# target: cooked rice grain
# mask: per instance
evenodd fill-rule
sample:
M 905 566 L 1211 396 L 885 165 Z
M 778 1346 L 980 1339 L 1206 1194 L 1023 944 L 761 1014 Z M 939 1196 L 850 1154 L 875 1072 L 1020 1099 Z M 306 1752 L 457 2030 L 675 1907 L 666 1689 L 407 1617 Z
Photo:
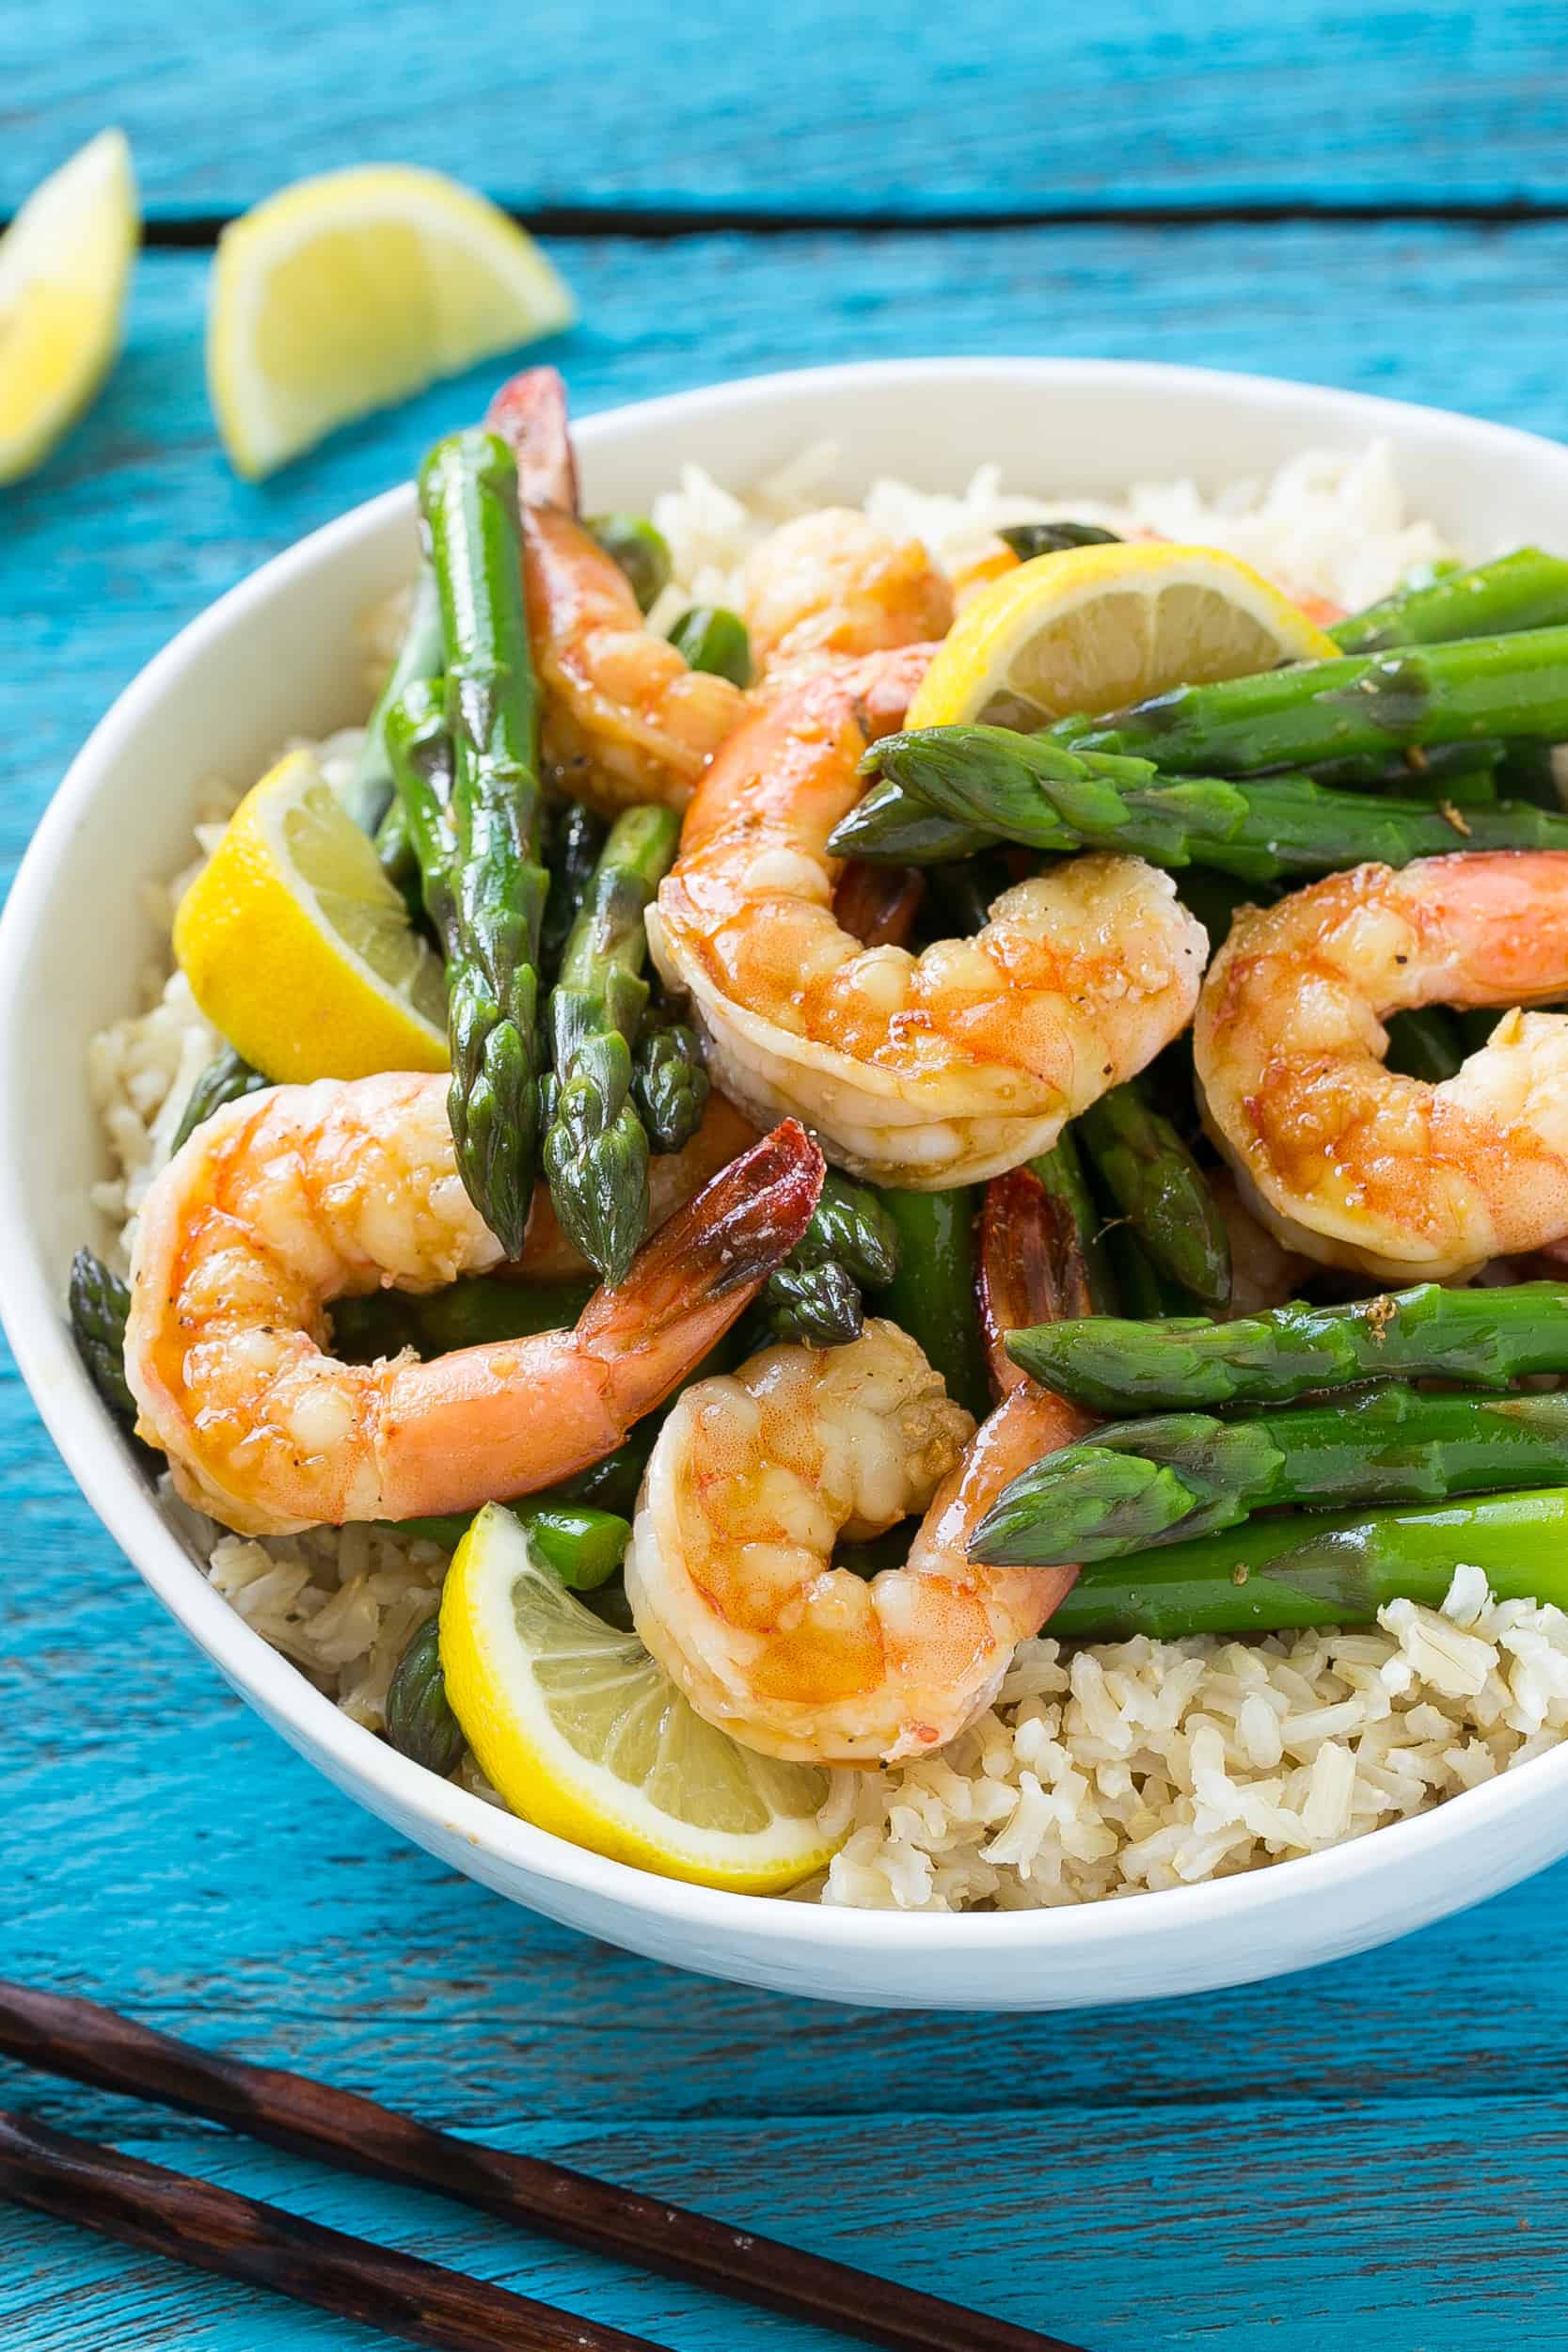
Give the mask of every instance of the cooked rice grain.
M 863 1778 L 855 1789 L 851 1831 L 821 1890 L 826 1903 L 943 1912 L 984 1904 L 1005 1910 L 1062 1906 L 1227 1876 L 1342 1841 L 1424 1809 L 1544 1752 L 1568 1733 L 1568 1614 L 1549 1605 L 1492 1599 L 1479 1568 L 1460 1566 L 1440 1613 L 1401 1600 L 1381 1612 L 1377 1629 L 1323 1630 L 1256 1641 L 1130 1642 L 1069 1650 L 1045 1635 L 1022 1645 L 997 1706 L 941 1756 Z

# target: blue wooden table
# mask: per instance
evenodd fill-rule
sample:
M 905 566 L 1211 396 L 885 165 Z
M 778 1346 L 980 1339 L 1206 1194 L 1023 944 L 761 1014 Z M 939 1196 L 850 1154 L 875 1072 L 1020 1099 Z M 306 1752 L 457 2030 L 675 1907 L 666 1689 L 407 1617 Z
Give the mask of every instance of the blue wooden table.
M 200 342 L 209 246 L 224 218 L 295 173 L 372 156 L 423 161 L 473 178 L 546 227 L 585 320 L 555 351 L 579 410 L 743 372 L 864 355 L 1026 351 L 1156 357 L 1317 377 L 1568 433 L 1568 5 L 1547 0 L 1385 0 L 1358 10 L 1309 0 L 1103 0 L 1091 11 L 802 0 L 778 19 L 739 0 L 657 11 L 641 0 L 382 0 L 375 8 L 59 0 L 49 9 L 0 8 L 0 212 L 105 120 L 131 131 L 150 221 L 124 359 L 101 406 L 44 473 L 0 500 L 0 859 L 8 876 L 68 757 L 106 704 L 170 632 L 261 558 L 407 470 L 433 433 L 470 415 L 483 386 L 458 383 L 333 442 L 261 488 L 237 485 L 216 452 L 201 389 Z M 1382 2352 L 1555 2352 L 1565 2341 L 1568 1867 L 1367 1961 L 1206 2000 L 1026 2021 L 855 2014 L 702 1982 L 572 1937 L 447 1874 L 335 1795 L 243 1709 L 157 1611 L 71 1486 L 8 1365 L 0 1368 L 0 1513 L 9 1530 L 0 1635 L 0 1972 L 113 2001 L 169 2028 L 372 2090 L 461 2130 L 571 2161 L 1058 2330 L 1098 2352 L 1306 2352 L 1376 2344 Z M 110 2099 L 0 2071 L 0 2101 L 656 2336 L 683 2352 L 808 2352 L 826 2340 Z M 385 2341 L 0 2208 L 0 2344 L 9 2352 L 279 2352 Z

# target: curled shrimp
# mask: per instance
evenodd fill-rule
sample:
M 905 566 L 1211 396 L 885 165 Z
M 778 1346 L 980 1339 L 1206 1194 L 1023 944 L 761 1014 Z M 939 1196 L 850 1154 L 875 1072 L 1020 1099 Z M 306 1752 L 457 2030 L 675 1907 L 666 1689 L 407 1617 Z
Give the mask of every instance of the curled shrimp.
M 760 673 L 790 670 L 824 656 L 862 656 L 946 635 L 954 615 L 953 589 L 918 540 L 896 541 L 854 508 L 816 509 L 777 528 L 752 549 L 742 571 L 741 595 L 753 660 Z
M 804 1232 L 820 1188 L 822 1158 L 798 1127 L 786 1124 L 735 1162 L 644 1245 L 619 1288 L 595 1292 L 574 1329 L 464 1349 L 424 1363 L 403 1358 L 359 1366 L 327 1353 L 329 1302 L 386 1286 L 427 1291 L 495 1265 L 502 1252 L 471 1206 L 456 1172 L 442 1076 L 397 1074 L 276 1089 L 234 1103 L 202 1124 L 149 1189 L 135 1248 L 125 1359 L 143 1437 L 167 1453 L 183 1497 L 242 1533 L 289 1532 L 318 1523 L 450 1513 L 548 1486 L 602 1457 L 701 1360 Z
M 1394 869 L 1373 865 L 1325 879 L 1263 911 L 1243 910 L 1208 976 L 1195 1029 L 1195 1061 L 1209 1125 L 1260 1214 L 1277 1234 L 1311 1258 L 1389 1280 L 1463 1277 L 1494 1257 L 1528 1252 L 1568 1235 L 1568 1020 L 1519 1008 L 1568 995 L 1568 852 L 1461 852 Z M 1486 1046 L 1440 1085 L 1399 1075 L 1385 1068 L 1386 1019 L 1397 1010 L 1436 1003 L 1505 1009 Z
M 527 370 L 504 386 L 492 403 L 486 422 L 512 449 L 517 461 L 530 634 L 534 661 L 544 689 L 542 756 L 558 788 L 610 814 L 641 802 L 684 807 L 710 757 L 746 712 L 745 696 L 729 679 L 690 669 L 678 649 L 645 627 L 634 593 L 620 567 L 576 517 L 576 486 L 562 380 L 554 369 Z
M 1020 1569 L 972 1565 L 966 1547 L 980 1519 L 1014 1476 L 1089 1426 L 1076 1410 L 1034 1384 L 994 1346 L 993 1365 L 1005 1400 L 977 1431 L 910 1337 L 891 1322 L 868 1321 L 859 1341 L 835 1350 L 774 1347 L 727 1376 L 688 1389 L 661 1430 L 649 1463 L 626 1569 L 638 1631 L 701 1713 L 747 1745 L 787 1759 L 862 1764 L 926 1754 L 950 1740 L 994 1698 L 1019 1641 L 1037 1631 L 1074 1580 L 1074 1568 Z M 1042 1188 L 1026 1173 L 991 1188 L 982 1262 L 990 1261 L 990 1311 L 1008 1327 L 1062 1311 L 1056 1239 L 1022 1229 L 1037 1215 Z M 866 1580 L 831 1562 L 836 1539 L 878 1536 L 916 1510 L 926 1513 L 904 1565 Z
M 906 1187 L 933 1190 L 1002 1171 L 1050 1147 L 1067 1119 L 1139 1070 L 1186 1025 L 1196 1003 L 1208 941 L 1180 902 L 1170 877 L 1131 857 L 1077 857 L 1003 893 L 974 938 L 941 941 L 915 956 L 897 944 L 865 948 L 836 919 L 832 900 L 842 864 L 828 853 L 828 836 L 864 789 L 857 766 L 869 739 L 897 724 L 929 653 L 912 646 L 807 676 L 757 712 L 722 748 L 686 816 L 680 857 L 647 916 L 651 947 L 667 982 L 691 999 L 716 1083 L 743 1109 L 764 1120 L 793 1113 L 818 1133 L 831 1158 L 859 1174 Z

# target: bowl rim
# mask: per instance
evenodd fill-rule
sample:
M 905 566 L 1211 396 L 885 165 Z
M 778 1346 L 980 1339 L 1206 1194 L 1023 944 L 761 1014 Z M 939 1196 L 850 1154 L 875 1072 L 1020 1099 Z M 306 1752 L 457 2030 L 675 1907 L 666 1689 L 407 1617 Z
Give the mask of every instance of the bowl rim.
M 217 1593 L 167 1524 L 79 1360 L 55 1293 L 34 1251 L 0 1250 L 0 1317 L 34 1405 L 89 1506 L 159 1600 L 239 1692 L 342 1788 L 372 1788 L 384 1804 L 436 1836 L 457 1837 L 502 1865 L 612 1905 L 729 1938 L 765 1931 L 770 1944 L 870 1953 L 895 1935 L 913 1958 L 1006 1950 L 1072 1954 L 1114 1933 L 1119 1943 L 1156 1942 L 1176 1926 L 1234 1931 L 1281 1905 L 1311 1900 L 1375 1868 L 1467 1844 L 1519 1808 L 1568 1790 L 1568 1743 L 1433 1808 L 1321 1851 L 1219 1880 L 1140 1892 L 1134 1899 L 1006 1912 L 896 1914 L 736 1894 L 662 1877 L 574 1845 L 435 1776 L 343 1713 Z M 1024 380 L 1049 386 L 1109 379 L 1156 396 L 1166 388 L 1280 412 L 1314 403 L 1325 423 L 1398 439 L 1462 432 L 1479 447 L 1568 472 L 1568 450 L 1528 432 L 1443 409 L 1289 379 L 1155 362 L 1015 357 L 866 361 L 763 373 L 598 410 L 573 425 L 585 455 L 599 441 L 644 426 L 787 403 L 793 394 L 864 386 Z M 354 507 L 260 565 L 196 616 L 129 682 L 87 737 L 37 825 L 0 914 L 0 1100 L 12 1099 L 24 1043 L 19 1013 L 32 945 L 49 919 L 55 873 L 65 847 L 112 774 L 122 739 L 177 682 L 185 666 L 245 618 L 251 607 L 413 509 L 413 486 L 404 483 Z M 26 1231 L 24 1173 L 13 1121 L 0 1125 L 0 1232 Z

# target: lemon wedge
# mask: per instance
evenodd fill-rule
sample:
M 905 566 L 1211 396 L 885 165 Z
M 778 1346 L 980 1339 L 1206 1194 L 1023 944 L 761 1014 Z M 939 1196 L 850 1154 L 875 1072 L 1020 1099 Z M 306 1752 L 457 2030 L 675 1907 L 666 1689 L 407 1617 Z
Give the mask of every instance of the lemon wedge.
M 301 180 L 229 225 L 220 237 L 212 280 L 207 343 L 208 384 L 220 435 L 236 470 L 253 479 L 270 472 L 342 423 L 404 399 L 436 379 L 572 323 L 576 307 L 563 281 L 530 235 L 489 201 L 441 174 L 411 167 L 366 166 Z
M 203 1012 L 242 1055 L 276 1082 L 354 1077 L 387 1070 L 438 1071 L 448 1066 L 444 977 L 440 961 L 410 923 L 404 901 L 383 871 L 369 839 L 344 812 L 309 753 L 288 754 L 243 800 L 209 863 L 183 897 L 174 924 L 174 950 Z
M 604 1623 L 561 1584 L 532 1552 L 524 1524 L 503 1506 L 490 1505 L 478 1515 L 458 1549 L 445 1584 L 438 1642 L 449 1702 L 484 1772 L 514 1812 L 566 1840 L 656 1873 L 712 1887 L 758 1894 L 781 1893 L 827 1865 L 839 1841 L 823 1836 L 816 1820 L 833 1777 L 827 1770 L 762 1757 L 699 1717 L 638 1639 Z
M 19 479 L 36 468 L 88 405 L 110 369 L 119 344 L 126 297 L 139 234 L 139 213 L 129 146 L 121 131 L 108 129 L 90 141 L 31 194 L 0 241 L 0 484 Z
M 939 650 L 907 713 L 908 727 L 982 722 L 1028 729 L 1074 713 L 1104 713 L 1184 683 L 1211 683 L 1268 670 L 1284 662 L 1337 657 L 1338 647 L 1270 582 L 1243 563 L 1216 549 L 1156 543 L 1095 545 L 1037 557 L 1005 573 L 974 595 Z

